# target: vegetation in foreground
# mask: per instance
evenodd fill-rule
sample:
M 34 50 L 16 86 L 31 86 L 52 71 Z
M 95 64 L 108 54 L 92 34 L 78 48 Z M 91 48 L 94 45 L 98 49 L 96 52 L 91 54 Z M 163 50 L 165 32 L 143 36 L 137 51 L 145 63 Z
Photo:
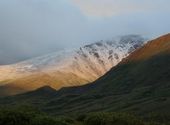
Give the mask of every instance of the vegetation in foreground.
M 91 113 L 80 115 L 76 115 L 71 117 L 67 116 L 51 116 L 44 113 L 34 108 L 26 106 L 22 107 L 8 108 L 0 108 L 0 125 L 169 125 L 168 123 L 162 124 L 164 123 L 157 123 L 150 119 L 152 121 L 147 121 L 147 122 L 133 115 L 132 115 L 125 113 L 121 113 L 105 112 L 101 112 Z

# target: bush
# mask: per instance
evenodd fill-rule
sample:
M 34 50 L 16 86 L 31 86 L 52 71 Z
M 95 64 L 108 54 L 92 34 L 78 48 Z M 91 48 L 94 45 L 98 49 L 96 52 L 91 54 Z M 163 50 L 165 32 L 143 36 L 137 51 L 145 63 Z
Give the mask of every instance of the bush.
M 131 115 L 122 113 L 94 113 L 89 115 L 88 115 L 86 119 L 85 120 L 85 124 L 88 125 L 144 125 L 144 123 L 140 120 Z
M 57 118 L 47 115 L 44 113 L 40 112 L 40 111 L 30 107 L 27 107 L 23 106 L 25 107 L 13 108 L 6 108 L 0 109 L 0 125 L 78 125 L 76 121 L 72 119 L 67 117 L 63 117 Z
M 140 119 L 135 117 L 132 115 L 124 113 L 107 113 L 103 112 L 84 114 L 85 115 L 80 115 L 75 119 L 77 120 L 67 117 L 54 117 L 41 112 L 33 108 L 27 107 L 23 107 L 19 108 L 6 108 L 0 109 L 0 125 L 161 125 L 157 123 L 154 120 L 150 119 L 152 122 L 148 123 L 150 122 L 146 123 Z M 167 121 L 166 123 L 165 121 L 166 125 L 168 125 Z
M 1 110 L 0 113 L 0 125 L 29 125 L 30 123 L 30 121 L 31 117 L 27 114 L 23 112 L 19 111 L 11 110 L 12 111 L 8 110 Z
M 31 120 L 31 125 L 69 125 L 64 121 L 55 119 L 55 118 L 47 116 L 45 116 L 39 115 L 41 116 L 37 116 Z

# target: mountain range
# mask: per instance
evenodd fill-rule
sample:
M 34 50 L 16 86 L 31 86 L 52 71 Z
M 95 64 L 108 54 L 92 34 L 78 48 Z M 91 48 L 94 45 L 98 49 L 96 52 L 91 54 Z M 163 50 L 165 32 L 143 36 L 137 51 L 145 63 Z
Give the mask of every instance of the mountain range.
M 81 47 L 78 49 L 69 50 L 65 50 L 58 52 L 39 57 L 28 60 L 15 64 L 3 66 L 0 66 L 0 95 L 2 96 L 13 95 L 26 92 L 31 91 L 44 86 L 49 86 L 57 90 L 63 87 L 78 86 L 86 84 L 94 81 L 103 75 L 113 67 L 117 65 L 122 59 L 126 57 L 135 50 L 141 47 L 146 43 L 146 39 L 138 35 L 128 35 L 124 36 L 118 37 L 112 40 L 105 41 L 101 41 Z
M 0 98 L 0 105 L 17 105 L 30 104 L 52 114 L 71 114 L 92 112 L 101 111 L 113 111 L 130 112 L 141 115 L 147 115 L 152 112 L 161 114 L 170 118 L 170 105 L 170 53 L 170 34 L 168 34 L 155 39 L 150 41 L 141 48 L 133 52 L 128 56 L 121 61 L 118 65 L 112 68 L 106 73 L 95 81 L 89 84 L 84 85 L 75 87 L 65 87 L 57 91 L 49 86 L 45 86 L 33 91 L 26 93 L 10 97 Z

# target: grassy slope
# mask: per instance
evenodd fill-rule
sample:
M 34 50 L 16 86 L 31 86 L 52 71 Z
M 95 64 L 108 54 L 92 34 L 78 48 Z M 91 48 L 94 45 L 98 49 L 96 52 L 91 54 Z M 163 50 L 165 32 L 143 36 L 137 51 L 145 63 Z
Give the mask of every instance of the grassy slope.
M 133 112 L 139 114 L 145 115 L 152 112 L 157 112 L 160 114 L 165 114 L 170 117 L 170 71 L 170 56 L 169 52 L 170 48 L 170 35 L 168 35 L 152 41 L 141 49 L 135 52 L 126 59 L 116 67 L 111 70 L 106 74 L 95 82 L 91 84 L 80 87 L 64 88 L 57 92 L 54 92 L 51 96 L 51 89 L 47 89 L 45 97 L 41 92 L 45 89 L 40 89 L 36 91 L 16 96 L 3 99 L 0 102 L 2 105 L 7 104 L 32 104 L 50 113 L 55 114 L 69 114 L 99 111 L 124 111 Z
M 6 82 L 7 84 L 0 86 L 0 95 L 1 97 L 5 96 L 9 96 L 24 93 L 30 91 L 32 91 L 38 88 L 40 88 L 44 86 L 48 85 L 56 89 L 57 90 L 64 86 L 68 86 L 66 87 L 73 86 L 77 86 L 82 85 L 89 82 L 90 80 L 88 81 L 85 79 L 79 77 L 74 74 L 68 73 L 64 73 L 64 74 L 56 72 L 54 72 L 52 76 L 52 74 L 49 75 L 44 73 L 35 74 L 21 78 L 14 80 Z M 67 78 L 68 79 L 63 79 L 63 75 Z

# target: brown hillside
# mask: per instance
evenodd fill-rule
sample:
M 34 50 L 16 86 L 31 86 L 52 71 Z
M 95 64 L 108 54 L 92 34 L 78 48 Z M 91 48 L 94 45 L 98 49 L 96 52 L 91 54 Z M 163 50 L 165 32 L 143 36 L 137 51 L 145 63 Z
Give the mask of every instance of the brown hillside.
M 151 57 L 160 53 L 169 53 L 170 51 L 170 33 L 169 33 L 165 35 L 156 39 L 152 40 L 145 45 L 140 49 L 139 49 L 131 54 L 131 55 L 122 61 L 122 63 L 125 63 L 131 61 L 136 61 L 145 60 Z

